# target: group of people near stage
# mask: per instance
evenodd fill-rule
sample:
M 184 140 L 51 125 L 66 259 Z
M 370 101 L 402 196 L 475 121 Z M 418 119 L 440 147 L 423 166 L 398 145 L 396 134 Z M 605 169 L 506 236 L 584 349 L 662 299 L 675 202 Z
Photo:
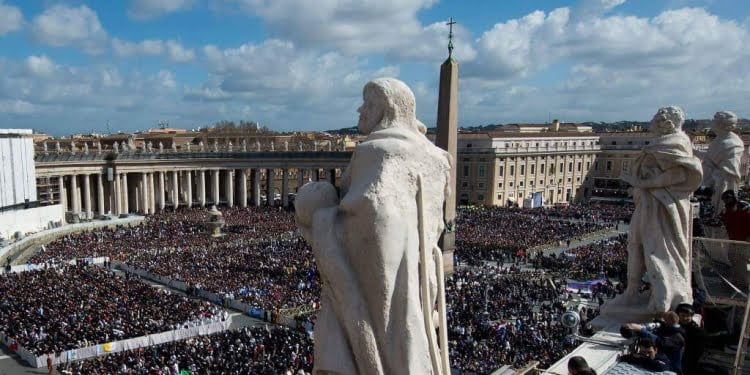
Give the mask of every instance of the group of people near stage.
M 219 374 L 300 375 L 311 373 L 313 362 L 312 340 L 305 335 L 287 328 L 264 326 L 224 331 L 219 333 L 113 354 L 89 360 L 63 365 L 58 371 L 63 374 L 100 375 L 109 374 L 154 374 L 169 375 L 190 374 L 213 375 Z
M 537 209 L 519 209 L 499 207 L 463 209 L 458 211 L 456 220 L 457 224 L 456 239 L 456 255 L 459 261 L 476 265 L 483 261 L 501 261 L 509 254 L 519 254 L 537 246 L 562 242 L 581 237 L 590 233 L 612 227 L 612 221 L 603 221 L 599 223 L 567 220 L 577 215 L 578 208 L 573 206 L 565 209 L 557 209 L 549 211 Z M 565 220 L 560 220 L 565 215 L 570 216 Z M 550 212 L 555 213 L 555 217 L 550 217 Z M 564 214 L 566 210 L 570 210 L 570 214 Z
M 602 239 L 589 244 L 577 247 L 559 254 L 543 254 L 539 252 L 533 256 L 531 262 L 535 268 L 558 272 L 565 272 L 568 278 L 576 280 L 590 280 L 602 277 L 608 277 L 622 282 L 626 281 L 627 235 L 623 234 L 616 237 Z
M 100 267 L 80 264 L 16 273 L 7 273 L 0 276 L 0 331 L 13 340 L 11 345 L 20 346 L 37 356 L 60 353 L 69 350 L 205 324 L 225 320 L 226 316 L 218 306 L 204 301 L 192 300 L 164 289 L 157 289 L 136 278 L 129 278 L 117 275 Z
M 560 317 L 568 308 L 564 292 L 564 279 L 555 274 L 538 271 L 522 271 L 512 267 L 506 270 L 501 267 L 485 266 L 467 268 L 456 272 L 448 280 L 446 291 L 449 307 L 448 316 L 450 355 L 453 366 L 466 371 L 487 374 L 507 364 L 519 369 L 532 361 L 540 361 L 540 368 L 546 368 L 569 352 L 578 343 L 569 338 L 570 331 L 560 324 Z M 589 311 L 584 308 L 581 313 L 585 323 L 596 315 L 594 310 Z

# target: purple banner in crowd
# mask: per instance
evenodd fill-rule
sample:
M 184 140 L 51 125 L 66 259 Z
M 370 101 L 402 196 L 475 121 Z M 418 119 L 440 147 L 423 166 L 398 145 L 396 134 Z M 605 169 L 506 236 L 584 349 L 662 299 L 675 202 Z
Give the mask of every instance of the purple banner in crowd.
M 568 281 L 566 284 L 566 290 L 572 292 L 591 292 L 592 286 L 599 284 L 606 284 L 607 281 L 605 277 L 597 279 L 586 281 Z

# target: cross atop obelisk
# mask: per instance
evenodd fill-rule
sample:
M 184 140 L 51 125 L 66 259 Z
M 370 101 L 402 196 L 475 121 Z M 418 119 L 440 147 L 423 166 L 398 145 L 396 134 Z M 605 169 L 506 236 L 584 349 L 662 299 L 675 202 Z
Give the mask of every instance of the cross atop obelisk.
M 448 23 L 449 29 L 448 57 L 440 67 L 440 77 L 437 122 L 437 131 L 435 144 L 449 153 L 453 161 L 450 183 L 452 195 L 446 198 L 444 210 L 444 217 L 446 228 L 440 239 L 440 246 L 443 251 L 444 270 L 448 273 L 452 272 L 453 266 L 453 255 L 455 244 L 456 176 L 457 152 L 457 130 L 458 64 L 452 57 L 453 45 L 452 41 L 453 37 L 452 27 L 456 22 L 451 17 Z
M 449 34 L 448 51 L 449 53 L 448 58 L 450 59 L 452 56 L 452 52 L 454 48 L 452 40 L 453 40 L 453 34 L 452 29 L 454 24 L 456 24 L 456 21 L 451 17 L 447 23 L 445 24 L 449 26 Z

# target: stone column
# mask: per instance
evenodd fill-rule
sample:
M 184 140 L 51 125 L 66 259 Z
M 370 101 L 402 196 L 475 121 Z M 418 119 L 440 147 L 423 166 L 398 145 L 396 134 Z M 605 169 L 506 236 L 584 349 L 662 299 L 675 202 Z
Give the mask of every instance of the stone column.
M 205 174 L 205 170 L 200 170 L 199 173 L 198 189 L 199 193 L 199 197 L 200 207 L 205 207 L 206 205 L 206 193 Z
M 220 174 L 220 170 L 213 170 L 212 173 L 212 194 L 213 204 L 218 206 L 220 201 L 220 193 L 219 189 L 220 185 L 219 174 Z
M 84 178 L 83 183 L 83 191 L 83 197 L 84 209 L 87 218 L 91 218 L 93 216 L 93 212 L 91 198 L 90 175 L 84 173 L 83 178 Z
M 227 178 L 226 179 L 226 194 L 228 207 L 234 207 L 234 170 L 230 169 L 226 171 Z
M 106 211 L 105 211 L 104 188 L 104 184 L 103 180 L 104 178 L 102 173 L 97 173 L 97 202 L 98 214 L 101 216 L 105 215 Z
M 186 197 L 187 207 L 192 207 L 192 171 L 186 171 L 186 190 L 185 188 L 186 193 Z
M 260 206 L 260 170 L 256 168 L 251 170 L 252 188 L 252 193 L 253 205 L 257 207 Z
M 300 168 L 297 168 L 297 192 L 303 186 L 305 182 L 304 179 L 304 169 Z
M 244 169 L 240 169 L 240 174 L 239 179 L 240 177 L 239 186 L 240 192 L 239 196 L 240 202 L 240 206 L 244 208 L 248 206 L 247 198 L 247 174 L 246 169 L 242 168 Z
M 164 210 L 166 205 L 165 198 L 165 172 L 161 171 L 157 171 L 157 195 L 159 208 L 160 212 Z
M 127 173 L 123 173 L 121 178 L 123 197 L 123 213 L 128 213 L 130 212 L 129 207 L 129 191 L 128 186 Z
M 80 195 L 78 189 L 77 175 L 71 175 L 70 178 L 71 182 L 70 187 L 71 185 L 71 201 L 72 211 L 76 213 L 80 213 Z
M 58 178 L 59 200 L 64 212 L 68 211 L 67 203 L 67 192 L 66 192 L 64 176 L 60 175 Z
M 114 180 L 112 186 L 113 186 L 114 204 L 113 213 L 117 215 L 122 214 L 122 192 L 121 194 L 122 189 L 121 182 L 120 173 L 114 173 Z
M 269 168 L 270 169 L 266 169 L 266 189 L 267 205 L 272 207 L 274 203 L 273 188 L 274 170 Z
M 172 201 L 174 209 L 177 209 L 179 206 L 179 172 L 177 171 L 173 171 L 173 177 L 172 181 L 173 185 L 172 190 Z
M 140 188 L 141 192 L 140 197 L 141 195 L 141 211 L 145 214 L 151 213 L 150 208 L 150 203 L 148 197 L 148 176 L 146 172 L 142 172 L 141 175 Z
M 156 191 L 154 183 L 154 177 L 153 172 L 149 172 L 148 175 L 148 183 L 149 187 L 148 188 L 149 192 L 150 210 L 153 213 L 157 212 L 156 211 Z
M 281 195 L 282 206 L 286 208 L 289 204 L 288 195 L 288 185 L 289 171 L 287 168 L 283 168 L 285 169 L 282 169 L 282 184 Z

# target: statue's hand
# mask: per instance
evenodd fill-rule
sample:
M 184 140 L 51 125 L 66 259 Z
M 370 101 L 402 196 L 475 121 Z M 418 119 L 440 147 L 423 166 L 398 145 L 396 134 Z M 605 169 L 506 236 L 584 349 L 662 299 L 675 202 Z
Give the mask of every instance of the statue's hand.
M 626 182 L 632 186 L 637 187 L 638 187 L 637 183 L 638 179 L 634 176 L 626 172 L 622 172 L 619 178 L 623 181 Z

